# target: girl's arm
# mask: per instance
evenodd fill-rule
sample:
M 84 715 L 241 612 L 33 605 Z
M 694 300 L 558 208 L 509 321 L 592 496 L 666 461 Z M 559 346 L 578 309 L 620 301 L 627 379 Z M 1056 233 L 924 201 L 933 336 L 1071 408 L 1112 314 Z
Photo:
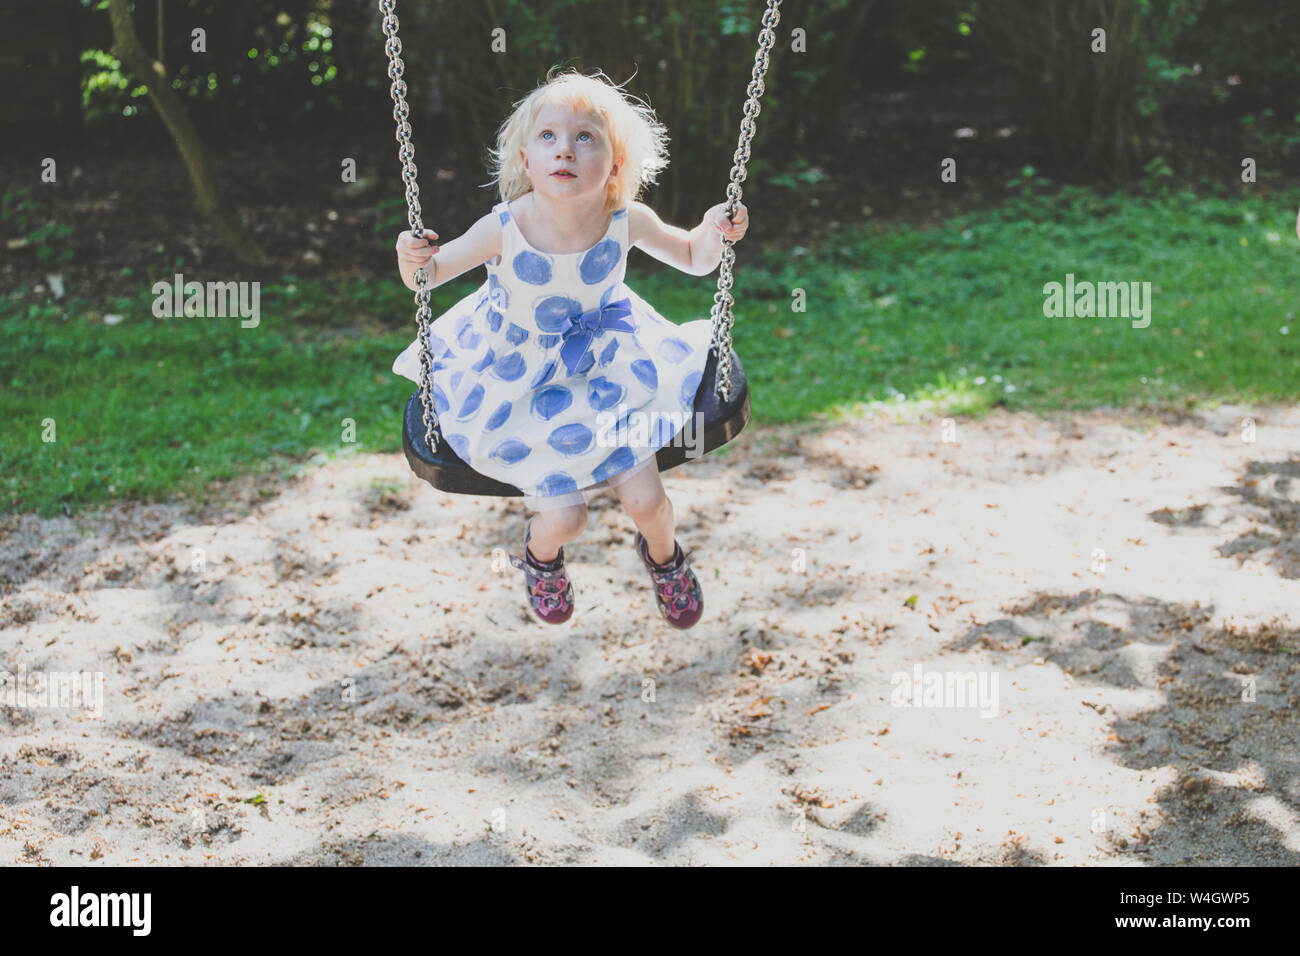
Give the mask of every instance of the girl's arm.
M 400 234 L 396 245 L 400 275 L 404 284 L 416 291 L 415 274 L 422 265 L 426 268 L 427 276 L 426 287 L 432 289 L 501 254 L 501 230 L 495 211 L 482 217 L 461 236 L 440 247 L 433 243 L 437 234 L 425 228 L 425 238 L 417 239 L 409 229 Z
M 734 223 L 728 222 L 725 214 L 726 204 L 719 204 L 709 209 L 698 226 L 689 232 L 681 228 L 664 223 L 651 208 L 640 202 L 632 202 L 629 207 L 629 243 L 641 248 L 651 256 L 688 274 L 705 275 L 713 271 L 720 262 L 723 234 L 734 242 L 742 238 L 748 227 L 747 209 L 738 203 Z

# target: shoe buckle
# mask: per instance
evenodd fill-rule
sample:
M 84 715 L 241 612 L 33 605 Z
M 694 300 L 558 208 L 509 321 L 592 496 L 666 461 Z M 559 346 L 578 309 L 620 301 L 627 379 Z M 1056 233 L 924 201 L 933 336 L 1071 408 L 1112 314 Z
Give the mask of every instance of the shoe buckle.
M 512 566 L 525 572 L 531 582 L 535 580 L 552 581 L 566 574 L 566 568 L 562 565 L 556 569 L 548 570 L 538 568 L 519 556 L 510 553 L 508 557 Z
M 662 571 L 657 570 L 652 567 L 649 569 L 652 577 L 657 583 L 665 583 L 683 576 L 687 568 L 691 565 L 693 552 L 688 551 L 684 551 L 680 564 L 676 568 Z

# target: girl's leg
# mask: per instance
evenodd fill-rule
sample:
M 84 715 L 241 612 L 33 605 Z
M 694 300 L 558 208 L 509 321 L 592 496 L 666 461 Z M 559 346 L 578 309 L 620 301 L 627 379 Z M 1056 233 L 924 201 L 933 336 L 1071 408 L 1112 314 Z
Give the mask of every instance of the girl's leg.
M 673 507 L 663 487 L 658 468 L 653 466 L 643 468 L 629 479 L 612 486 L 621 503 L 646 540 L 651 560 L 658 564 L 665 564 L 673 559 L 675 552 L 675 516 Z
M 579 537 L 585 529 L 588 515 L 586 503 L 584 503 L 557 509 L 537 511 L 530 520 L 531 533 L 528 549 L 537 560 L 544 563 L 555 560 L 561 547 Z

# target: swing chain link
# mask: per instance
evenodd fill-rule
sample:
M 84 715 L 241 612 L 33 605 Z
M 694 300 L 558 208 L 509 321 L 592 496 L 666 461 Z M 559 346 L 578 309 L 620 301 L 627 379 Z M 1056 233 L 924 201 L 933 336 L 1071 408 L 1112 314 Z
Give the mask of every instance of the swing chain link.
M 423 237 L 422 215 L 409 116 L 409 108 L 406 98 L 407 87 L 403 79 L 404 65 L 401 57 L 402 47 L 398 34 L 399 21 L 395 13 L 395 0 L 377 0 L 382 16 L 382 29 L 386 38 L 385 50 L 389 60 L 388 76 L 392 80 L 390 91 L 394 105 L 393 116 L 397 125 L 396 132 L 408 211 L 408 219 L 412 235 L 418 238 Z M 426 444 L 430 451 L 437 452 L 436 431 L 438 424 L 432 401 L 432 358 L 429 345 L 430 303 L 431 290 L 427 284 L 427 272 L 422 266 L 415 274 L 420 371 L 420 396 Z
M 747 176 L 747 166 L 751 153 L 751 141 L 756 133 L 756 119 L 760 111 L 760 99 L 765 89 L 763 80 L 769 66 L 769 52 L 775 44 L 775 28 L 779 21 L 780 0 L 767 0 L 750 82 L 748 86 L 737 150 L 734 155 L 727 193 L 726 214 L 729 220 L 734 214 L 742 196 L 740 184 Z M 710 348 L 716 348 L 718 361 L 715 393 L 727 401 L 732 397 L 732 335 L 734 299 L 730 293 L 733 282 L 733 267 L 735 255 L 732 241 L 723 237 L 717 289 L 714 299 Z

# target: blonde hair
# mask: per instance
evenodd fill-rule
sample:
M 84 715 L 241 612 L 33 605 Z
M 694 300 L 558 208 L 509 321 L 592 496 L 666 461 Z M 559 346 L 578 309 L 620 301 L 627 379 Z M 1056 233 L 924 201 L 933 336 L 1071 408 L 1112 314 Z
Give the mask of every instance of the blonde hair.
M 626 93 L 600 71 L 590 76 L 571 71 L 557 74 L 552 66 L 545 83 L 517 102 L 497 133 L 497 147 L 489 150 L 493 179 L 503 201 L 510 201 L 532 190 L 520 152 L 524 147 L 537 116 L 545 105 L 554 104 L 599 115 L 605 123 L 618 172 L 606 188 L 605 209 L 618 209 L 636 199 L 644 186 L 654 184 L 658 173 L 668 165 L 667 131 L 650 106 Z

